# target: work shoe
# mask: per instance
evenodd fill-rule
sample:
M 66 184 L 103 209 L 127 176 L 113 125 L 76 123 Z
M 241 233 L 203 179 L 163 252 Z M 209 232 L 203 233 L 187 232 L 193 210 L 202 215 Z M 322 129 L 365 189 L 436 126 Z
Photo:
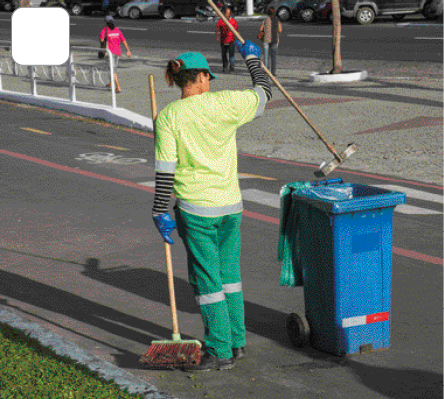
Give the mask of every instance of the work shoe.
M 224 370 L 228 370 L 234 368 L 235 364 L 235 359 L 233 358 L 225 359 L 221 359 L 210 355 L 207 351 L 201 359 L 200 364 L 196 366 L 184 367 L 184 371 L 203 371 Z
M 233 348 L 232 350 L 233 356 L 235 360 L 239 360 L 245 357 L 246 355 L 246 353 L 244 347 L 240 347 L 242 348 Z

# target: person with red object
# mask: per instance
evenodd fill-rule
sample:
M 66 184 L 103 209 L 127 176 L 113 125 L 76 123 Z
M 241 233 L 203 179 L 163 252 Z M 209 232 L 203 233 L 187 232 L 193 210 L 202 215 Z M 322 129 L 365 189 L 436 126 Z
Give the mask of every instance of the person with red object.
M 112 54 L 114 62 L 114 78 L 116 86 L 116 92 L 120 94 L 121 90 L 116 71 L 118 64 L 119 57 L 121 56 L 121 50 L 120 43 L 123 43 L 127 51 L 127 56 L 130 58 L 132 54 L 129 48 L 125 38 L 119 28 L 115 26 L 113 17 L 108 15 L 105 19 L 106 26 L 102 30 L 100 34 L 100 41 L 103 43 L 106 39 L 106 45 Z
M 231 73 L 235 70 L 235 37 L 234 35 L 227 26 L 221 18 L 216 25 L 216 39 L 220 42 L 221 46 L 223 68 L 223 72 L 228 72 L 228 66 Z M 224 14 L 227 19 L 236 30 L 238 29 L 238 25 L 236 20 L 231 15 L 231 9 L 227 7 L 224 12 Z

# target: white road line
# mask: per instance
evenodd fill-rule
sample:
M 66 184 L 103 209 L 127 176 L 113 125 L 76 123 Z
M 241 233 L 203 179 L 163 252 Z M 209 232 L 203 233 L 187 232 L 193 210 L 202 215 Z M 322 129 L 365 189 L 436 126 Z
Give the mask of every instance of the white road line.
M 441 24 L 424 24 L 406 23 L 398 23 L 400 24 L 396 24 L 396 26 L 401 27 L 407 27 L 405 26 L 414 27 L 436 27 L 441 28 L 444 26 Z
M 288 34 L 287 37 L 297 37 L 314 38 L 327 38 L 332 39 L 332 35 L 320 35 L 302 34 Z M 341 35 L 341 38 L 345 38 L 346 37 Z
M 187 31 L 187 33 L 200 34 L 215 34 L 215 32 L 198 31 Z
M 407 197 L 431 202 L 443 204 L 443 196 L 422 191 L 401 186 L 391 185 L 376 185 L 374 186 L 392 191 L 402 192 L 405 193 Z M 396 206 L 395 211 L 399 213 L 411 215 L 438 215 L 444 213 L 442 212 L 428 209 L 404 204 Z
M 137 28 L 120 26 L 119 28 L 122 30 L 126 30 L 143 31 L 148 31 L 148 29 L 146 28 Z
M 275 208 L 280 208 L 280 198 L 279 194 L 274 194 L 255 189 L 247 189 L 242 191 L 242 197 L 244 200 L 253 202 Z
M 396 212 L 404 214 L 413 215 L 435 215 L 442 214 L 442 212 L 432 210 L 424 208 L 412 206 L 410 205 L 402 204 L 396 206 L 395 211 Z
M 375 185 L 373 186 L 393 191 L 405 193 L 408 197 L 416 199 L 422 200 L 439 203 L 443 204 L 443 196 L 422 191 L 414 189 L 401 186 L 391 185 Z
M 263 205 L 278 209 L 280 208 L 280 198 L 279 194 L 274 194 L 255 189 L 242 190 L 242 196 L 244 200 L 254 202 Z M 391 191 L 404 192 L 407 196 L 411 198 L 424 200 L 437 203 L 443 203 L 443 197 L 439 195 L 429 193 L 404 187 L 388 185 L 375 185 L 375 187 L 385 188 Z M 395 212 L 410 215 L 433 215 L 442 214 L 443 212 L 428 209 L 404 204 L 396 206 Z
M 416 40 L 443 40 L 443 38 L 441 37 L 415 37 Z

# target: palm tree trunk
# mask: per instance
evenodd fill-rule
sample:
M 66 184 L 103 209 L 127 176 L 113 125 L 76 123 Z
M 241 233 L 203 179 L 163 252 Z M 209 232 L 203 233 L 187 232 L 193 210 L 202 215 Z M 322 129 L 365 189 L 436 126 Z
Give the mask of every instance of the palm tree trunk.
M 337 74 L 342 72 L 342 64 L 340 48 L 341 36 L 341 22 L 340 5 L 339 0 L 332 0 L 333 25 L 333 69 L 329 72 L 332 74 Z

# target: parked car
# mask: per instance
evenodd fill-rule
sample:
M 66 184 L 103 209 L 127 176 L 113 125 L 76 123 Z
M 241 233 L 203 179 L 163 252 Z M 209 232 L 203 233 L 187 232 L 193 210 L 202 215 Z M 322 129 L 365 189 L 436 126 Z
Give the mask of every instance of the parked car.
M 69 11 L 67 3 L 63 0 L 44 0 L 42 1 L 38 0 L 33 0 L 30 2 L 31 6 L 40 7 L 60 7 L 65 9 Z
M 133 1 L 126 4 L 118 10 L 120 17 L 128 17 L 132 19 L 138 19 L 144 16 L 158 16 L 159 14 L 158 8 L 159 4 L 159 0 L 149 0 L 145 1 Z
M 333 18 L 332 9 L 332 4 L 331 0 L 325 0 L 320 3 L 319 3 L 315 9 L 315 14 L 317 19 L 322 20 L 327 20 L 331 22 Z
M 349 18 L 354 18 L 359 23 L 363 25 L 372 23 L 376 17 L 383 16 L 392 16 L 396 21 L 400 21 L 407 15 L 422 13 L 428 19 L 435 19 L 440 17 L 430 11 L 435 9 L 439 11 L 439 0 L 437 6 L 432 6 L 438 0 L 406 0 L 400 1 L 378 0 L 341 0 L 340 4 L 341 10 L 341 16 Z M 327 19 L 331 18 L 331 0 L 329 0 L 320 5 L 316 12 L 317 16 L 322 19 Z
M 14 11 L 17 7 L 18 9 L 18 4 L 16 1 L 12 0 L 0 0 L 0 10 L 10 12 Z
M 275 0 L 268 4 L 267 8 L 266 6 L 266 10 L 267 12 L 270 7 L 274 7 L 276 11 L 276 15 L 279 19 L 281 21 L 287 21 L 293 18 L 295 14 L 294 15 L 293 11 L 297 5 L 300 0 L 295 0 L 277 1 Z
M 196 7 L 204 7 L 208 4 L 206 0 L 159 0 L 159 6 L 158 10 L 161 17 L 167 19 L 172 19 L 177 17 L 190 16 L 196 16 Z
M 297 3 L 293 9 L 292 13 L 294 18 L 301 19 L 305 22 L 310 22 L 316 19 L 316 15 L 315 11 L 317 6 L 321 3 L 322 0 L 302 0 Z
M 291 19 L 301 19 L 306 22 L 310 22 L 314 20 L 316 16 L 315 13 L 315 9 L 322 0 L 293 0 L 279 1 L 275 0 L 269 3 L 266 8 L 266 12 L 272 6 L 275 8 L 277 17 L 282 21 L 287 21 Z
M 90 14 L 96 11 L 100 12 L 103 11 L 103 0 L 66 0 L 69 11 L 74 15 L 77 16 L 84 14 Z M 118 8 L 126 4 L 130 0 L 109 0 L 109 11 L 114 12 L 118 14 Z
M 426 3 L 423 9 L 423 15 L 427 18 L 425 19 L 434 20 L 438 20 L 439 19 L 442 23 L 443 17 L 443 0 L 433 0 L 431 1 Z

